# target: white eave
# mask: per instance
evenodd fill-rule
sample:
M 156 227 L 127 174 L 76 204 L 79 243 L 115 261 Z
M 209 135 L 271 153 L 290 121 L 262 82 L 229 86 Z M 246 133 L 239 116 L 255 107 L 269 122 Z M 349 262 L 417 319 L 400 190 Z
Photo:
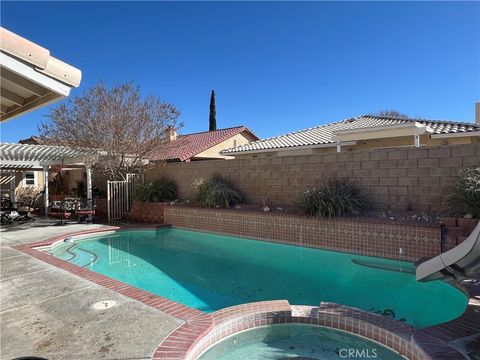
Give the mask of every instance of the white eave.
M 71 89 L 80 85 L 81 77 L 81 71 L 51 56 L 48 50 L 13 33 L 0 27 L 0 54 L 1 96 L 1 109 L 0 120 L 4 121 L 10 119 L 67 97 L 70 93 Z
M 470 131 L 466 132 L 448 133 L 436 134 L 432 134 L 429 136 L 433 139 L 440 138 L 447 138 L 466 137 L 471 137 L 480 136 L 480 131 Z
M 330 148 L 338 146 L 336 143 L 324 143 L 322 144 L 300 145 L 296 145 L 281 147 L 276 147 L 261 149 L 241 150 L 233 152 L 224 152 L 229 150 L 228 149 L 219 153 L 226 156 L 235 156 L 247 154 L 264 153 L 278 152 L 291 151 L 303 150 L 323 148 Z M 357 141 L 350 141 L 341 144 L 345 146 L 355 145 Z
M 351 141 L 384 138 L 389 138 L 405 136 L 420 135 L 433 132 L 432 129 L 418 122 L 412 122 L 410 123 L 384 126 L 350 129 L 334 131 L 332 133 L 332 137 L 333 141 L 342 143 L 346 141 Z

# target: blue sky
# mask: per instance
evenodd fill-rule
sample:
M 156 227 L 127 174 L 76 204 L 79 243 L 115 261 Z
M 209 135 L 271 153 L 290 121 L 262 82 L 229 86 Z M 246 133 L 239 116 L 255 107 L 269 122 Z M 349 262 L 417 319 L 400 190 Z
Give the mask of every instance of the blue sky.
M 82 86 L 71 93 L 76 95 L 101 80 L 109 84 L 133 81 L 140 85 L 143 93 L 156 95 L 174 104 L 180 109 L 185 133 L 208 130 L 209 97 L 212 88 L 217 91 L 217 123 L 219 128 L 245 124 L 262 138 L 380 110 L 394 108 L 411 116 L 468 121 L 474 120 L 474 102 L 480 100 L 480 2 L 245 2 L 74 2 L 1 2 L 1 24 L 6 28 L 49 49 L 52 55 L 83 70 Z M 16 142 L 37 132 L 37 126 L 49 109 L 41 109 L 1 125 L 2 142 Z

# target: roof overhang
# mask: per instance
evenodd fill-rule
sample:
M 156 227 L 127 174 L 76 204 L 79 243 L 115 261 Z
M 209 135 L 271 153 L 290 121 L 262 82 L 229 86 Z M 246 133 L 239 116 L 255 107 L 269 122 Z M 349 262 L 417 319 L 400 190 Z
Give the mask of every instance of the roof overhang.
M 5 121 L 67 97 L 73 87 L 78 87 L 81 80 L 81 71 L 51 56 L 49 51 L 3 28 L 0 28 L 0 55 L 1 107 L 0 120 Z
M 466 132 L 450 133 L 436 134 L 432 134 L 429 136 L 433 139 L 435 139 L 440 138 L 438 139 L 447 138 L 468 137 L 475 137 L 480 136 L 480 131 L 474 131 L 472 132 Z
M 335 143 L 324 143 L 322 144 L 302 145 L 283 147 L 275 148 L 261 149 L 247 150 L 232 152 L 227 152 L 221 151 L 220 154 L 227 156 L 232 156 L 248 154 L 263 153 L 279 152 L 301 150 L 336 147 L 338 145 Z M 346 146 L 351 145 L 355 145 L 357 141 L 350 141 L 342 144 Z
M 384 126 L 360 128 L 355 129 L 339 130 L 332 132 L 332 137 L 333 141 L 338 142 L 353 141 L 396 137 L 420 135 L 433 132 L 433 130 L 427 126 L 417 122 L 412 122 L 410 123 Z
M 58 165 L 84 165 L 93 163 L 103 152 L 96 149 L 74 148 L 59 146 L 14 144 L 0 143 L 0 169 L 5 170 L 40 170 L 47 166 Z

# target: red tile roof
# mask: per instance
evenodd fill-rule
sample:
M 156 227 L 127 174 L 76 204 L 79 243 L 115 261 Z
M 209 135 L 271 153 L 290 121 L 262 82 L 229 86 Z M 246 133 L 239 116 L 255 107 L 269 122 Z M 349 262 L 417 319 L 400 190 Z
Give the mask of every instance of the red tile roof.
M 220 129 L 213 131 L 209 131 L 183 135 L 179 135 L 176 140 L 174 140 L 166 144 L 165 148 L 160 150 L 151 157 L 151 160 L 184 161 L 190 159 L 196 155 L 232 137 L 245 131 L 251 135 L 254 141 L 259 140 L 257 136 L 247 128 L 244 126 L 240 126 L 230 128 Z

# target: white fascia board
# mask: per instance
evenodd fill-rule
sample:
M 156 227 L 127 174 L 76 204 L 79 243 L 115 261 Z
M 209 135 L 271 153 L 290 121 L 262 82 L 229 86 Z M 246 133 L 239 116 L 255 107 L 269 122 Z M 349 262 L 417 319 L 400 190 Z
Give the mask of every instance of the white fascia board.
M 420 135 L 432 132 L 432 129 L 415 121 L 414 123 L 403 124 L 373 127 L 366 128 L 352 129 L 333 131 L 332 136 L 333 140 L 338 142 L 358 140 L 363 140 L 407 136 Z
M 327 148 L 335 147 L 338 145 L 335 143 L 325 143 L 327 144 L 305 145 L 301 145 L 286 147 L 278 148 L 262 149 L 248 150 L 229 153 L 221 152 L 219 153 L 226 156 L 233 156 L 246 154 L 263 153 L 270 152 L 291 151 L 308 149 Z M 344 146 L 354 145 L 358 142 L 354 141 L 342 141 L 340 145 Z
M 418 122 L 410 122 L 408 123 L 399 124 L 391 125 L 386 125 L 369 127 L 349 129 L 337 130 L 333 131 L 332 134 L 337 135 L 355 133 L 375 132 L 378 131 L 394 129 L 418 129 L 418 131 L 432 131 L 430 128 Z
M 88 157 L 66 158 L 56 161 L 56 165 L 85 165 L 90 164 L 95 160 L 97 159 L 97 156 L 93 156 L 91 157 L 92 158 Z
M 40 162 L 36 161 L 26 161 L 6 160 L 0 160 L 0 168 L 11 168 L 20 167 L 18 168 L 27 167 L 38 168 L 42 168 L 42 164 Z
M 28 161 L 30 160 L 0 160 L 0 168 L 30 167 L 41 168 L 45 166 L 60 165 L 81 165 L 83 166 L 88 163 L 94 159 L 87 159 L 82 157 L 80 158 L 70 158 L 51 160 L 38 161 L 34 160 Z
M 480 131 L 475 131 L 477 132 L 463 132 L 444 134 L 432 134 L 429 136 L 433 139 L 440 138 L 449 138 L 468 137 L 473 137 L 480 136 Z
M 71 89 L 71 87 L 61 82 L 43 74 L 37 71 L 31 66 L 28 65 L 5 53 L 0 52 L 0 65 L 5 68 L 15 73 L 36 83 L 37 84 L 65 97 L 69 96 Z

